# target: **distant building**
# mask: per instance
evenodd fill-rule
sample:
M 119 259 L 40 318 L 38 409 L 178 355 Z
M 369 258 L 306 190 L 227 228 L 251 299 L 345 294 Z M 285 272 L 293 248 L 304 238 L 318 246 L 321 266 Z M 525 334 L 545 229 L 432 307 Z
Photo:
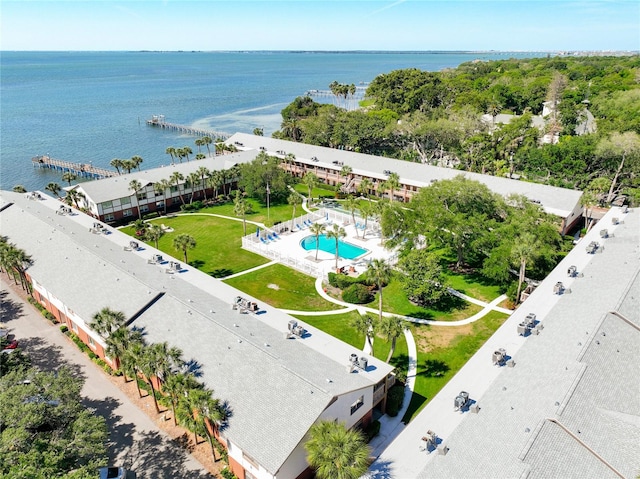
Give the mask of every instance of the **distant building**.
M 294 162 L 282 162 L 280 166 L 299 178 L 307 172 L 314 172 L 321 182 L 333 186 L 342 185 L 341 190 L 356 194 L 363 179 L 368 177 L 374 185 L 369 193 L 388 198 L 391 191 L 381 190 L 381 185 L 393 172 L 399 176 L 399 187 L 393 191 L 393 199 L 397 201 L 407 201 L 422 188 L 440 180 L 453 178 L 459 175 L 484 184 L 492 191 L 506 197 L 512 194 L 523 195 L 533 202 L 541 205 L 544 210 L 562 218 L 562 234 L 567 233 L 580 219 L 583 211 L 579 201 L 583 192 L 535 183 L 382 157 L 241 133 L 236 133 L 225 142 L 241 151 L 229 155 L 167 166 L 89 182 L 84 182 L 67 189 L 75 189 L 85 195 L 82 204 L 95 217 L 108 223 L 137 219 L 138 207 L 143 214 L 164 210 L 165 204 L 170 210 L 179 208 L 182 201 L 200 200 L 204 196 L 199 185 L 192 186 L 186 185 L 184 180 L 166 189 L 164 194 L 155 189 L 154 184 L 171 176 L 173 172 L 179 172 L 185 177 L 203 165 L 213 171 L 230 169 L 236 165 L 250 162 L 261 152 L 284 159 L 287 154 L 294 154 Z M 129 187 L 130 181 L 136 179 L 144 186 L 135 196 Z M 340 174 L 344 165 L 352 167 L 352 172 L 347 179 Z M 228 177 L 227 184 L 234 185 L 238 178 Z M 209 185 L 206 193 L 210 199 L 214 190 Z

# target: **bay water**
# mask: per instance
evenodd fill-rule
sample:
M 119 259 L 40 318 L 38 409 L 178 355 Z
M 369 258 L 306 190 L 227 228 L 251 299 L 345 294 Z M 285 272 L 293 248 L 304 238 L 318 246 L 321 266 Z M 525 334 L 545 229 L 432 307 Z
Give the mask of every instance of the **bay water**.
M 52 180 L 64 186 L 60 172 L 32 167 L 31 158 L 45 154 L 57 159 L 110 168 L 109 163 L 113 158 L 129 158 L 137 154 L 144 159 L 142 168 L 152 168 L 171 163 L 165 148 L 189 146 L 196 153 L 195 137 L 172 131 L 149 127 L 145 121 L 155 115 L 164 115 L 168 122 L 228 133 L 249 132 L 262 127 L 266 136 L 280 128 L 282 109 L 297 97 L 313 90 L 327 90 L 330 82 L 365 85 L 380 74 L 403 68 L 437 71 L 469 61 L 543 56 L 547 53 L 470 52 L 95 52 L 6 52 L 0 52 L 0 189 L 10 189 L 19 183 L 29 190 L 42 189 Z

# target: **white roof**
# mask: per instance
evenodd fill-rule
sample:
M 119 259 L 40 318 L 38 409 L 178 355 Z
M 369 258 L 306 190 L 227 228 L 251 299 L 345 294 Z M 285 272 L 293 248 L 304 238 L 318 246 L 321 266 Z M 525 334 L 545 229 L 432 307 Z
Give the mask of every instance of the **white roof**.
M 384 170 L 393 171 L 399 175 L 401 183 L 421 187 L 429 186 L 433 181 L 452 178 L 461 175 L 484 184 L 492 191 L 505 197 L 511 194 L 523 195 L 533 201 L 538 202 L 548 212 L 563 217 L 569 216 L 579 204 L 582 192 L 580 191 L 506 178 L 467 172 L 460 170 L 353 152 L 240 133 L 236 133 L 225 142 L 249 150 L 258 150 L 261 146 L 270 154 L 276 155 L 278 151 L 294 154 L 297 161 L 341 171 L 342 165 L 333 164 L 334 161 L 344 163 L 352 168 L 353 173 L 383 180 L 387 178 Z M 313 161 L 314 156 L 318 162 Z

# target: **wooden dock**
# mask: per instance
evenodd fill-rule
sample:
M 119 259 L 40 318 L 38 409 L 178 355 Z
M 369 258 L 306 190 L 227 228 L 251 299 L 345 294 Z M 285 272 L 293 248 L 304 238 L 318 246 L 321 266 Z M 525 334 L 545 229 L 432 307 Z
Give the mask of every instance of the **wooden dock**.
M 165 121 L 164 115 L 154 115 L 152 118 L 146 121 L 147 125 L 181 132 L 196 136 L 206 136 L 211 137 L 214 141 L 218 139 L 225 140 L 231 136 L 230 134 L 211 130 L 201 129 L 183 125 L 171 123 Z
M 51 169 L 60 171 L 61 172 L 69 172 L 79 177 L 97 179 L 118 176 L 118 172 L 99 167 L 95 167 L 90 163 L 77 163 L 54 159 L 45 155 L 32 157 L 32 162 L 34 167 Z

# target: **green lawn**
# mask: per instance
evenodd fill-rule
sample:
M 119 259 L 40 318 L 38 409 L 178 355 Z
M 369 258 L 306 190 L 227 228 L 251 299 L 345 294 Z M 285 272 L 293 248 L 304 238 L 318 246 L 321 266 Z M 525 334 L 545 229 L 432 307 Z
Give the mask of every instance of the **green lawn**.
M 480 311 L 482 307 L 451 297 L 447 298 L 447 301 L 443 303 L 436 308 L 429 308 L 421 307 L 410 302 L 402 289 L 402 284 L 398 278 L 394 277 L 390 282 L 383 290 L 383 310 L 400 315 L 424 319 L 443 321 L 450 321 L 464 319 Z M 378 309 L 378 294 L 373 301 L 366 306 Z
M 317 292 L 315 288 L 315 279 L 300 272 L 280 264 L 276 264 L 224 281 L 229 285 L 247 293 L 277 308 L 307 311 L 324 311 L 340 309 L 340 306 L 325 300 Z
M 166 217 L 152 221 L 173 228 L 173 232 L 167 233 L 160 239 L 158 245 L 160 250 L 183 261 L 183 252 L 173 249 L 173 238 L 182 233 L 191 235 L 197 242 L 196 248 L 187 251 L 188 260 L 189 264 L 212 276 L 221 277 L 242 271 L 267 263 L 268 259 L 254 253 L 241 249 L 241 237 L 243 233 L 243 226 L 241 222 L 210 216 L 194 214 L 182 216 Z M 129 235 L 133 234 L 133 228 L 129 226 L 121 230 Z
M 287 203 L 283 204 L 270 204 L 270 207 L 268 208 L 260 202 L 251 198 L 246 198 L 247 203 L 251 205 L 252 209 L 252 213 L 246 214 L 245 219 L 249 221 L 253 221 L 271 226 L 280 222 L 291 221 L 293 210 L 293 206 Z M 224 204 L 204 208 L 198 211 L 201 213 L 210 213 L 217 214 L 234 218 L 239 218 L 233 213 L 234 205 L 232 201 Z M 299 204 L 296 208 L 296 217 L 306 213 Z M 255 231 L 255 227 L 251 227 L 254 229 L 248 231 Z
M 501 295 L 503 292 L 500 287 L 494 284 L 489 280 L 483 276 L 477 273 L 471 274 L 454 274 L 446 271 L 445 275 L 450 283 L 451 287 L 462 293 L 482 301 L 489 302 Z
M 508 316 L 493 310 L 484 317 L 470 325 L 455 328 L 415 325 L 414 336 L 418 345 L 418 366 L 414 392 L 408 409 L 403 419 L 405 423 L 414 418 L 419 412 L 466 363 L 471 357 L 490 337 L 503 323 Z
M 356 310 L 348 313 L 319 316 L 312 316 L 296 315 L 297 318 L 353 346 L 359 350 L 363 349 L 365 342 L 365 336 L 359 333 L 348 324 L 359 314 Z M 408 362 L 408 351 L 405 337 L 403 335 L 396 340 L 396 348 L 391 363 L 395 365 L 397 364 L 406 371 Z M 373 343 L 374 349 L 374 356 L 379 359 L 385 361 L 390 350 L 391 343 L 381 336 L 376 336 Z

